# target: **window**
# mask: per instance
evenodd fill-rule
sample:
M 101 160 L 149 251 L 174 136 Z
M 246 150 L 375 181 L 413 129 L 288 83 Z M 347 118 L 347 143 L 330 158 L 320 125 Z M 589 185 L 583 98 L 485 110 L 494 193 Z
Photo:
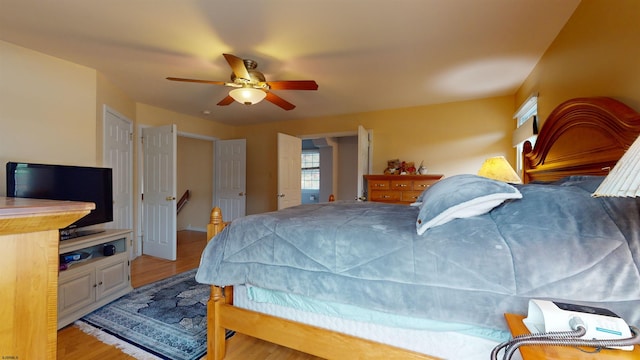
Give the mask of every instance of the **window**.
M 301 157 L 301 162 L 302 166 L 301 173 L 301 190 L 319 190 L 320 184 L 320 153 L 316 150 L 312 150 L 310 151 L 303 151 Z
M 534 146 L 537 136 L 537 131 L 533 132 L 533 124 L 527 122 L 531 117 L 536 116 L 537 118 L 537 94 L 532 94 L 520 107 L 514 116 L 517 122 L 517 128 L 519 129 L 514 132 L 514 146 L 516 149 L 516 172 L 522 176 L 523 164 L 523 160 L 522 158 L 524 142 L 528 140 Z M 530 135 L 522 140 L 520 136 L 517 140 L 515 134 L 519 132 L 520 129 L 523 125 L 532 126 L 532 129 L 525 129 L 524 133 L 528 133 Z

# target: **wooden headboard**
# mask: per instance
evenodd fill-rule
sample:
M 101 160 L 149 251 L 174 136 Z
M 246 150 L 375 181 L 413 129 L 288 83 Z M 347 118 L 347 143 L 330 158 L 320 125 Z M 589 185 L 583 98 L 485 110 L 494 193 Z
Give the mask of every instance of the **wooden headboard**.
M 578 98 L 566 101 L 553 110 L 543 125 L 533 149 L 529 142 L 525 142 L 523 154 L 523 182 L 540 181 L 553 181 L 569 175 L 606 175 L 640 134 L 640 114 L 626 105 L 614 99 L 605 97 L 595 97 L 593 98 Z

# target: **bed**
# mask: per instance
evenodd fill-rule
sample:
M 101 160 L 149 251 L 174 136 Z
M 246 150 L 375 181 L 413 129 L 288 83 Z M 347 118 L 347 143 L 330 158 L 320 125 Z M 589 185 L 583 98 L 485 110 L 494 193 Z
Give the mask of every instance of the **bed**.
M 535 148 L 525 144 L 523 185 L 507 185 L 469 175 L 447 177 L 425 192 L 416 207 L 378 203 L 340 202 L 308 205 L 236 219 L 229 225 L 223 223 L 219 208 L 213 209 L 208 230 L 209 243 L 203 253 L 196 280 L 212 285 L 208 309 L 208 354 L 214 359 L 225 358 L 225 328 L 325 358 L 395 359 L 488 358 L 491 348 L 508 334 L 503 313 L 526 313 L 529 298 L 553 298 L 610 308 L 631 323 L 640 324 L 640 202 L 636 199 L 592 198 L 590 194 L 640 133 L 640 115 L 620 102 L 609 98 L 578 98 L 562 103 L 550 114 L 539 135 Z M 349 328 L 352 323 L 374 327 L 371 334 Z M 313 318 L 301 319 L 295 314 L 312 314 Z

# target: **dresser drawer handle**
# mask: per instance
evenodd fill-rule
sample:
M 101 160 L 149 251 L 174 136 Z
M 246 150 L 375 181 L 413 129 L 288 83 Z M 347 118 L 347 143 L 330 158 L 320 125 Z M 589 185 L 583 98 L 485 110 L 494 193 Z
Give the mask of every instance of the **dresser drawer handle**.
M 396 187 L 406 187 L 409 185 L 405 184 L 396 184 Z
M 426 188 L 430 186 L 429 184 L 420 184 L 417 186 L 424 188 Z

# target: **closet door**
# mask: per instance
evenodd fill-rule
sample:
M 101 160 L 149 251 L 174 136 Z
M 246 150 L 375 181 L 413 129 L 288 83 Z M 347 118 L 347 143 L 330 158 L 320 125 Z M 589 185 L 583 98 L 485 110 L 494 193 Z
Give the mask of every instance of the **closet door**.
M 214 178 L 215 188 L 214 195 L 215 199 L 214 204 L 221 208 L 224 222 L 229 222 L 246 214 L 246 139 L 236 139 L 232 140 L 219 140 L 215 142 L 215 171 Z

